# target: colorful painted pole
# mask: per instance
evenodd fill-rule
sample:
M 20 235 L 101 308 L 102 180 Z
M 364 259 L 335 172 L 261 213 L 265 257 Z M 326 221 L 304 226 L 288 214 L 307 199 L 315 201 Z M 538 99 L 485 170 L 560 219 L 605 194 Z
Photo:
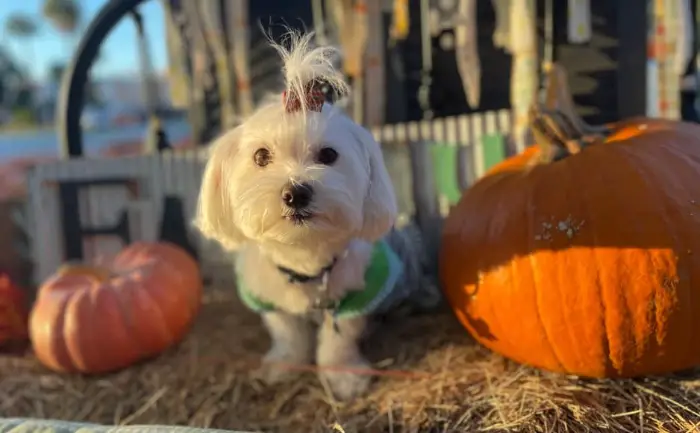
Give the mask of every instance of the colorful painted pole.
M 180 108 L 184 108 L 188 107 L 190 97 L 189 93 L 190 85 L 190 77 L 188 65 L 189 53 L 189 44 L 183 29 L 177 24 L 172 8 L 171 2 L 163 2 L 166 30 L 166 44 L 168 63 L 168 75 L 170 99 L 173 106 Z
M 568 0 L 568 7 L 567 11 L 568 19 L 567 38 L 570 43 L 579 44 L 585 43 L 590 41 L 592 34 L 591 19 L 590 0 Z
M 193 20 L 193 30 L 201 34 L 200 38 L 213 53 L 219 93 L 219 101 L 221 113 L 221 129 L 231 128 L 235 123 L 236 115 L 236 100 L 235 77 L 229 56 L 226 30 L 221 21 L 225 9 L 224 0 L 192 2 Z
M 232 50 L 228 57 L 232 60 L 235 77 L 235 84 L 237 99 L 238 115 L 245 117 L 251 114 L 254 107 L 250 79 L 250 59 L 249 55 L 250 47 L 249 8 L 249 0 L 227 0 L 227 24 L 231 30 L 228 32 L 229 40 L 229 45 Z
M 528 131 L 528 112 L 538 93 L 538 55 L 536 33 L 536 4 L 534 0 L 513 0 L 511 4 L 510 17 L 511 33 L 510 48 L 513 56 L 511 80 L 511 108 L 513 112 L 513 135 L 516 151 L 520 152 L 529 144 Z
M 480 103 L 481 83 L 481 67 L 478 52 L 478 47 L 476 9 L 477 0 L 459 0 L 458 11 L 458 18 L 455 24 L 455 52 L 458 68 L 462 81 L 464 90 L 467 97 L 467 101 L 472 109 L 477 109 Z
M 680 93 L 682 74 L 679 70 L 685 64 L 683 59 L 687 54 L 686 42 L 682 40 L 689 34 L 683 29 L 686 24 L 685 20 L 689 18 L 687 8 L 684 13 L 683 0 L 654 0 L 650 20 L 654 30 L 651 35 L 649 73 L 651 77 L 648 88 L 650 96 L 648 100 L 648 115 L 656 117 L 671 119 L 681 119 L 680 100 Z
M 509 52 L 510 34 L 510 14 L 511 0 L 492 0 L 492 4 L 495 11 L 496 24 L 493 36 L 493 42 L 495 47 L 504 49 Z
M 391 39 L 395 41 L 404 40 L 408 36 L 410 23 L 410 18 L 408 4 L 408 0 L 393 0 L 392 9 L 392 18 L 390 32 Z
M 418 98 L 423 114 L 423 119 L 432 119 L 433 115 L 433 111 L 430 101 L 430 92 L 432 84 L 432 41 L 430 24 L 429 20 L 430 12 L 430 5 L 429 0 L 420 0 L 420 11 L 421 17 L 420 21 L 421 27 L 421 52 L 422 64 L 420 85 L 418 91 Z
M 324 0 L 311 0 L 311 6 L 313 23 L 315 35 L 316 40 L 319 45 L 324 46 L 329 45 L 330 43 L 326 29 L 326 23 L 323 2 L 324 4 Z
M 352 117 L 359 122 L 364 122 L 364 57 L 368 36 L 367 4 L 366 0 L 335 0 L 328 3 L 329 13 L 338 31 L 339 38 L 343 53 L 343 69 L 345 73 L 352 81 L 352 95 L 351 99 Z
M 385 97 L 386 93 L 385 76 L 385 61 L 384 50 L 387 43 L 384 34 L 384 28 L 382 2 L 378 1 L 368 1 L 366 5 L 365 21 L 367 19 L 367 40 L 365 52 L 365 67 L 363 72 L 365 76 L 364 84 L 365 99 L 364 110 L 364 125 L 369 126 L 378 126 L 384 124 L 385 112 Z

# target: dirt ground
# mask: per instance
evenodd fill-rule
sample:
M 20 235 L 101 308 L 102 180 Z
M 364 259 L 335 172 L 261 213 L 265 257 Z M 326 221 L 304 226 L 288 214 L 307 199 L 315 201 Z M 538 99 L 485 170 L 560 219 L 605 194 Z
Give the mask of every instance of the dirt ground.
M 266 386 L 254 378 L 254 371 L 269 342 L 257 316 L 244 309 L 231 290 L 211 292 L 190 335 L 179 345 L 158 358 L 108 376 L 92 377 L 61 375 L 46 371 L 29 353 L 18 356 L 0 356 L 0 417 L 35 417 L 114 424 L 172 424 L 276 432 L 478 432 L 689 432 L 700 431 L 700 370 L 673 377 L 623 381 L 594 381 L 545 373 L 514 364 L 476 345 L 449 312 L 386 323 L 364 346 L 377 371 L 374 384 L 367 397 L 344 404 L 333 401 L 310 367 L 294 380 L 282 385 Z

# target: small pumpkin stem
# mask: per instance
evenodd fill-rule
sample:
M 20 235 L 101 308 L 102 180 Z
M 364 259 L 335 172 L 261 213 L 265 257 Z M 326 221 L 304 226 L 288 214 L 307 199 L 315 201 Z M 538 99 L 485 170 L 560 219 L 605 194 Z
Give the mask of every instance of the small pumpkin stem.
M 552 162 L 577 153 L 589 145 L 598 142 L 606 136 L 609 130 L 607 126 L 588 125 L 576 112 L 572 97 L 568 85 L 564 68 L 557 64 L 545 65 L 546 79 L 545 95 L 543 103 L 534 104 L 529 113 L 530 127 L 535 141 L 541 150 L 538 162 L 545 163 Z

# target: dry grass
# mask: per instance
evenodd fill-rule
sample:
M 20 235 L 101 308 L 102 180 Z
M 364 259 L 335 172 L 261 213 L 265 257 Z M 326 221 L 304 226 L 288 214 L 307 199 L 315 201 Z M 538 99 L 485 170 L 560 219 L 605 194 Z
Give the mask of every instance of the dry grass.
M 700 432 L 700 381 L 691 375 L 635 381 L 592 381 L 543 373 L 513 364 L 475 345 L 449 314 L 411 319 L 409 323 L 389 323 L 366 346 L 377 368 L 389 373 L 378 377 L 369 396 L 346 405 L 333 402 L 313 373 L 303 373 L 298 379 L 285 385 L 266 387 L 253 379 L 252 368 L 269 343 L 256 316 L 243 309 L 232 294 L 219 294 L 208 299 L 192 334 L 179 346 L 153 361 L 104 377 L 65 376 L 47 372 L 30 356 L 0 358 L 0 416 L 38 417 L 115 424 L 172 424 L 285 432 L 470 432 L 474 431 L 571 432 Z

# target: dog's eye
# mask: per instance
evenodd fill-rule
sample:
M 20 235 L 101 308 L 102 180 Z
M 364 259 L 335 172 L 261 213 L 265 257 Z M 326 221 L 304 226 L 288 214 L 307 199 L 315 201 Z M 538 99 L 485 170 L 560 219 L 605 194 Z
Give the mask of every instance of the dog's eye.
M 269 150 L 265 148 L 259 148 L 254 154 L 254 160 L 255 164 L 261 167 L 267 166 L 272 160 L 272 156 Z
M 338 157 L 338 153 L 333 148 L 327 147 L 323 147 L 318 153 L 316 158 L 318 163 L 326 165 L 332 165 L 336 161 Z

